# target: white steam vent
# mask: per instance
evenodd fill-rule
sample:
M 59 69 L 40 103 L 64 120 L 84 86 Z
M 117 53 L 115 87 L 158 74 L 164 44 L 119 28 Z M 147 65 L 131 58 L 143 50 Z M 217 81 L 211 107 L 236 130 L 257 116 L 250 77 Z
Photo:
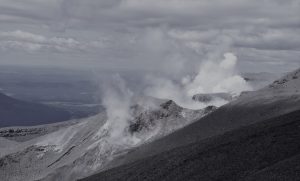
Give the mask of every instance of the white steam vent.
M 151 85 L 145 90 L 146 95 L 151 96 L 158 98 L 165 99 L 172 99 L 180 105 L 187 108 L 196 109 L 200 109 L 205 107 L 209 105 L 220 106 L 228 102 L 228 100 L 217 97 L 208 103 L 198 102 L 193 101 L 192 97 L 197 94 L 207 94 L 222 93 L 226 93 L 234 97 L 239 95 L 243 91 L 248 91 L 252 89 L 244 79 L 239 75 L 236 67 L 237 63 L 237 57 L 232 53 L 225 53 L 224 58 L 220 61 L 213 61 L 207 60 L 202 63 L 196 76 L 192 77 L 190 75 L 183 77 L 180 83 L 176 83 L 168 79 L 153 77 L 148 77 L 147 80 Z
M 238 74 L 236 70 L 237 58 L 233 53 L 224 53 L 224 59 L 219 62 L 206 61 L 202 65 L 196 77 L 192 80 L 186 84 L 186 90 L 188 95 L 191 96 L 201 93 L 229 93 L 234 96 L 239 94 L 243 91 L 252 89 L 243 78 Z

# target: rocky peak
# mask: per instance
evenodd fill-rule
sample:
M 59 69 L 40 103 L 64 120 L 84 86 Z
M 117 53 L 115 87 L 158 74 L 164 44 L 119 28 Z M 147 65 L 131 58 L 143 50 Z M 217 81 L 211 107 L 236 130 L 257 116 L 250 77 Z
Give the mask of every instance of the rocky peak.
M 158 125 L 165 125 L 162 127 L 181 127 L 187 124 L 192 120 L 202 117 L 214 111 L 217 108 L 214 106 L 209 106 L 203 109 L 199 110 L 192 110 L 183 108 L 178 105 L 172 100 L 169 100 L 159 105 L 156 109 L 144 109 L 140 106 L 133 106 L 140 111 L 134 111 L 134 117 L 131 121 L 129 128 L 129 132 L 133 134 L 143 131 L 149 131 L 153 129 L 157 128 Z M 161 128 L 164 129 L 166 128 Z
M 174 101 L 170 100 L 160 104 L 161 105 L 154 109 L 146 109 L 141 106 L 137 105 L 133 106 L 132 109 L 136 109 L 133 112 L 134 117 L 130 125 L 129 130 L 132 133 L 137 132 L 143 129 L 150 129 L 155 125 L 157 121 L 164 119 L 169 119 L 167 118 L 171 117 L 178 118 L 183 108 L 179 107 Z
M 160 105 L 161 108 L 168 111 L 174 112 L 178 112 L 182 110 L 183 108 L 177 105 L 173 100 L 170 100 Z

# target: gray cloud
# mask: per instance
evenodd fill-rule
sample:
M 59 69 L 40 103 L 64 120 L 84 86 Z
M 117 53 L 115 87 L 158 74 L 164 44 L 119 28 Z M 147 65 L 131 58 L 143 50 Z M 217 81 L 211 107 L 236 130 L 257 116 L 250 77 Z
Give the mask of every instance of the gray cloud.
M 41 0 L 0 0 L 0 51 L 6 56 L 0 62 L 18 62 L 15 56 L 8 53 L 17 51 L 25 59 L 32 59 L 36 56 L 43 65 L 42 52 L 53 58 L 53 64 L 64 62 L 63 64 L 73 61 L 72 65 L 80 66 L 87 65 L 105 67 L 127 67 L 139 69 L 156 69 L 158 63 L 163 62 L 161 68 L 173 66 L 170 72 L 181 73 L 193 69 L 202 59 L 206 59 L 214 52 L 232 51 L 237 54 L 240 60 L 239 66 L 246 67 L 254 64 L 267 70 L 280 62 L 288 67 L 299 65 L 300 37 L 300 2 L 296 0 L 288 0 L 284 1 L 276 0 L 230 0 L 226 1 L 218 0 L 103 0 L 55 0 L 51 1 Z M 73 57 L 76 52 L 81 55 L 77 57 Z M 187 67 L 184 71 L 181 67 Z
M 46 37 L 42 35 L 26 32 L 19 30 L 9 32 L 0 32 L 0 47 L 3 51 L 11 49 L 16 50 L 31 52 L 32 53 L 38 51 L 44 51 L 49 52 L 47 51 L 62 52 L 60 53 L 67 52 L 75 52 L 77 51 L 82 52 L 86 52 L 91 51 L 96 48 L 102 48 L 105 46 L 102 42 L 98 41 L 85 42 L 81 42 L 73 38 L 57 37 Z

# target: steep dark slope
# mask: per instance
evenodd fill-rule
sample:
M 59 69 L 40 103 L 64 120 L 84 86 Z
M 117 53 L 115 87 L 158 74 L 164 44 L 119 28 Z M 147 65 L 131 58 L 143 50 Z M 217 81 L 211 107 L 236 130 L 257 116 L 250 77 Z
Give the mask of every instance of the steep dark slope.
M 271 166 L 264 169 L 246 177 L 245 180 L 248 181 L 265 181 L 269 180 L 276 181 L 280 181 L 299 180 L 300 178 L 300 154 L 299 154 L 295 156 L 284 160 Z
M 41 124 L 45 124 L 57 122 L 67 120 L 70 118 L 70 114 L 67 112 L 57 108 L 53 108 L 45 105 L 34 103 L 27 102 L 15 99 L 0 93 L 0 127 L 13 126 L 28 126 Z
M 284 180 L 299 180 L 299 170 L 300 164 L 299 160 L 300 148 L 300 110 L 273 118 L 229 132 L 223 135 L 214 137 L 199 141 L 164 152 L 120 167 L 115 168 L 87 178 L 82 180 L 89 181 L 103 180 L 107 181 L 126 180 L 173 180 L 199 180 L 203 181 L 208 180 Z

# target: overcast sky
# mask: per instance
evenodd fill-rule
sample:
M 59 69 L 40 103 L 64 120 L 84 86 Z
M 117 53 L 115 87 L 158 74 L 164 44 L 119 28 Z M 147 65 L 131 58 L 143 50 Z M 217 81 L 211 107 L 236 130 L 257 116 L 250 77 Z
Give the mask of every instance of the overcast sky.
M 300 66 L 300 0 L 174 0 L 0 0 L 0 64 L 41 65 L 48 65 L 89 68 L 96 67 L 107 69 L 169 70 L 174 72 L 189 71 L 205 59 L 216 59 L 225 52 L 232 52 L 238 57 L 240 70 L 246 72 L 256 71 L 281 72 L 292 70 Z

